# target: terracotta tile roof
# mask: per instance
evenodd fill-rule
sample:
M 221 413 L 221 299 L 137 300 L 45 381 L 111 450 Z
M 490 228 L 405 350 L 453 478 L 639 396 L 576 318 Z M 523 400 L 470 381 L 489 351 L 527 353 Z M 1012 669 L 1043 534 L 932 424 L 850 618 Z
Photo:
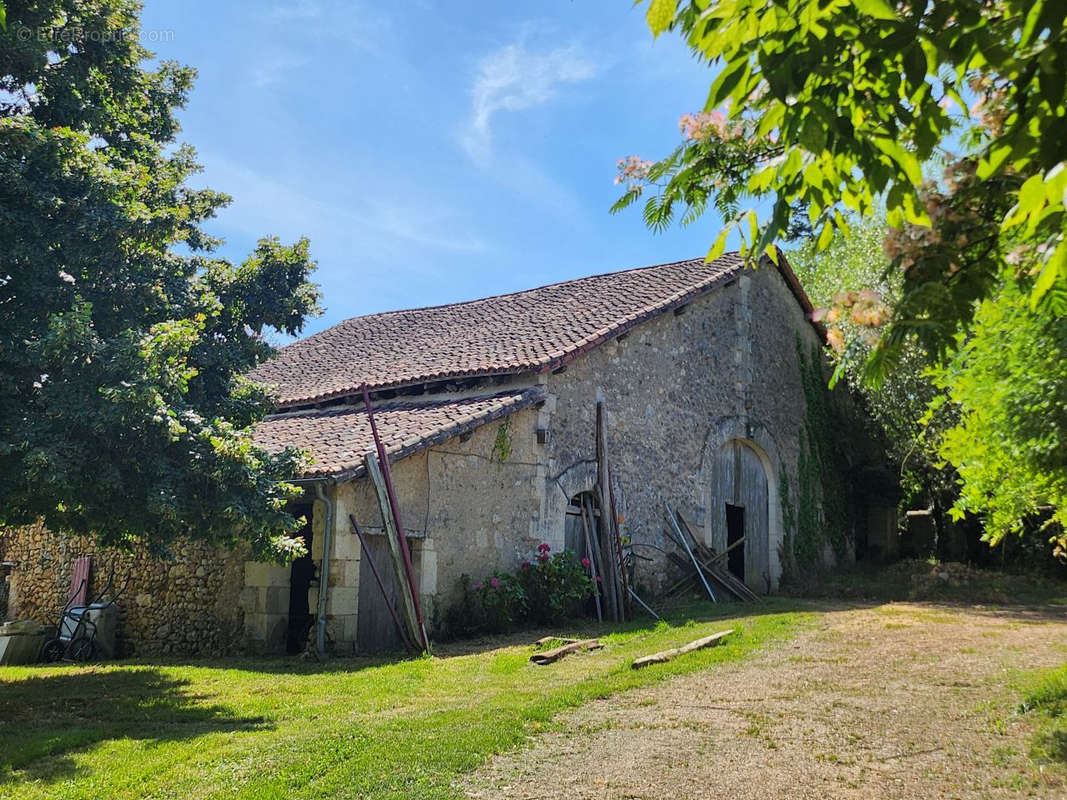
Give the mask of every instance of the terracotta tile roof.
M 681 304 L 726 280 L 742 269 L 743 260 L 734 252 L 709 263 L 696 259 L 582 278 L 510 294 L 443 306 L 381 313 L 353 318 L 281 349 L 274 358 L 256 368 L 250 377 L 273 387 L 280 407 L 308 404 L 356 392 L 363 383 L 376 390 L 456 377 L 524 372 L 554 368 L 594 345 Z
M 543 389 L 533 387 L 489 396 L 457 399 L 438 399 L 426 402 L 398 401 L 381 404 L 374 409 L 375 421 L 391 462 L 505 416 L 542 400 L 544 396 Z M 266 418 L 255 426 L 253 436 L 255 443 L 268 450 L 277 452 L 289 445 L 311 451 L 316 462 L 300 477 L 344 476 L 353 477 L 363 472 L 363 455 L 375 448 L 368 419 L 362 405 L 342 405 L 331 408 L 281 413 Z

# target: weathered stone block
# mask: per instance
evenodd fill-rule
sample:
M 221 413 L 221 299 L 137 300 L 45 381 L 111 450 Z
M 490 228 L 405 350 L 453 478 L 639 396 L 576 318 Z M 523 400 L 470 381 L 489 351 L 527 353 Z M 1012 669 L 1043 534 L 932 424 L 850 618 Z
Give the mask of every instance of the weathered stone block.
M 339 532 L 334 538 L 333 545 L 333 557 L 338 559 L 353 560 L 359 560 L 361 553 L 361 549 L 358 537 L 349 530 Z
M 290 591 L 289 587 L 275 586 L 265 587 L 265 605 L 264 609 L 267 614 L 288 614 L 290 597 Z
M 260 562 L 247 561 L 245 565 L 245 586 L 288 586 L 290 577 L 290 567 Z
M 336 587 L 331 589 L 327 597 L 326 608 L 327 615 L 336 616 L 358 613 L 358 589 L 349 587 Z

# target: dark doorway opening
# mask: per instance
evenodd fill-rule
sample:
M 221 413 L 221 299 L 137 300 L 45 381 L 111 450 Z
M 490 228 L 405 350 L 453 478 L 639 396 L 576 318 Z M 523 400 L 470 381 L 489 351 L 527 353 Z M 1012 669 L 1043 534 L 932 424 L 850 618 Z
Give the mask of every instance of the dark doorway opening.
M 726 503 L 727 531 L 727 548 L 731 547 L 744 537 L 744 507 Z M 743 582 L 745 578 L 745 545 L 743 542 L 737 546 L 730 549 L 727 558 L 727 566 L 730 573 Z
M 312 534 L 312 506 L 294 509 L 292 513 L 304 516 L 306 524 L 296 536 L 304 541 L 306 551 L 304 555 L 294 560 L 291 566 L 289 608 L 286 648 L 287 653 L 296 654 L 304 651 L 313 622 L 309 604 L 309 592 L 316 575 L 316 568 L 311 556 Z
M 574 496 L 569 501 L 565 525 L 565 549 L 572 551 L 583 563 L 583 568 L 587 575 L 600 577 L 603 573 L 604 555 L 600 539 L 598 522 L 600 511 L 595 492 L 585 491 Z M 594 614 L 596 609 L 596 600 L 591 597 L 587 600 L 585 612 L 590 615 Z M 604 583 L 601 582 L 595 586 L 603 604 Z

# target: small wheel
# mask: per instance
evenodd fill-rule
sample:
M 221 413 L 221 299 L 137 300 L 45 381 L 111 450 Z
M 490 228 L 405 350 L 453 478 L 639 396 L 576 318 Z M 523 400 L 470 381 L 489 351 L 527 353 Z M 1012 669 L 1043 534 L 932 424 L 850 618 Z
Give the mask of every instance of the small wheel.
M 39 656 L 39 660 L 44 663 L 53 663 L 58 662 L 63 658 L 66 648 L 65 643 L 56 637 L 45 642 L 41 649 Z
M 86 662 L 92 660 L 95 650 L 95 645 L 92 639 L 85 636 L 81 636 L 71 641 L 67 653 L 68 660 L 75 662 Z

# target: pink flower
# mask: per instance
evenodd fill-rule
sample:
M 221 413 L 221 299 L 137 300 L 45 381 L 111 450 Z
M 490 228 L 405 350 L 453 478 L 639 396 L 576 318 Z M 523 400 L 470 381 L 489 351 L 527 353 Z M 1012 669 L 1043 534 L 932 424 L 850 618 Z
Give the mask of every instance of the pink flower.
M 541 543 L 537 548 L 540 553 L 547 553 L 551 551 L 550 546 L 546 543 Z
M 602 582 L 601 576 L 597 575 L 595 579 L 598 583 Z
M 491 587 L 496 588 L 500 585 L 500 582 L 498 578 L 494 577 L 490 578 L 490 583 Z
M 583 568 L 587 568 L 589 567 L 591 562 L 588 558 L 583 557 L 581 560 L 581 564 Z
M 548 553 L 546 552 L 542 552 L 538 558 L 543 563 L 549 561 L 550 557 Z
M 527 570 L 531 568 L 532 564 L 528 561 L 523 561 L 519 567 L 523 570 Z

